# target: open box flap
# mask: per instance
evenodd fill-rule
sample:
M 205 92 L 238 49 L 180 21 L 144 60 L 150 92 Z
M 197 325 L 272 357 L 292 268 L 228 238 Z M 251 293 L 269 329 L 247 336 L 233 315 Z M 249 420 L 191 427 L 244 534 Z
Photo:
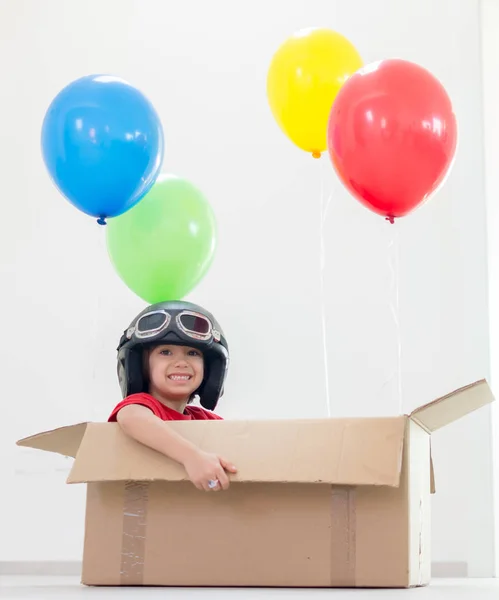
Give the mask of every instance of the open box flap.
M 268 421 L 211 421 L 169 422 L 168 426 L 204 450 L 218 454 L 233 462 L 238 469 L 238 474 L 230 477 L 232 481 L 257 482 L 327 483 L 346 485 L 374 485 L 399 486 L 406 417 L 378 419 L 347 419 Z M 173 461 L 126 436 L 116 423 L 93 423 L 88 425 L 69 478 L 68 483 L 126 480 L 155 480 L 178 481 L 186 480 L 185 469 Z
M 75 458 L 85 433 L 87 427 L 87 423 L 82 423 L 74 425 L 63 427 L 31 436 L 18 441 L 17 445 L 51 452 Z
M 481 380 L 459 389 L 414 410 L 409 416 L 414 421 L 424 428 L 427 432 L 432 433 L 437 430 L 494 401 L 494 397 L 490 388 L 486 380 Z

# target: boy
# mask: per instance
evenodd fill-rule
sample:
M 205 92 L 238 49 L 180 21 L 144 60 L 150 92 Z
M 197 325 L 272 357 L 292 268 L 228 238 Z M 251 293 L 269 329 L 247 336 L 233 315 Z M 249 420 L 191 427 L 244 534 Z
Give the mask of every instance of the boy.
M 220 327 L 211 314 L 198 306 L 187 302 L 165 302 L 149 306 L 136 317 L 121 338 L 118 349 L 118 375 L 124 400 L 116 406 L 109 418 L 110 422 L 117 421 L 124 432 L 139 442 L 165 455 L 183 465 L 189 478 L 198 489 L 208 491 L 226 490 L 229 486 L 229 479 L 226 472 L 235 473 L 237 469 L 223 458 L 203 451 L 169 428 L 166 421 L 177 420 L 213 420 L 222 418 L 212 412 L 223 393 L 229 359 L 227 342 Z M 189 405 L 197 395 L 204 408 Z

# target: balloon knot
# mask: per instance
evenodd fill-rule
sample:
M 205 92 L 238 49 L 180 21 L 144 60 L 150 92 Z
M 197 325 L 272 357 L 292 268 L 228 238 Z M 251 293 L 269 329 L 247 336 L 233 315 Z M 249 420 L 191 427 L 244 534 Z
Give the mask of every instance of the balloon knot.
M 100 217 L 97 219 L 97 223 L 100 225 L 104 225 L 103 226 L 107 225 L 105 218 L 106 217 Z
M 392 215 L 388 215 L 386 218 L 386 220 L 390 222 L 392 224 L 394 224 L 395 220 L 394 216 Z
M 313 151 L 312 153 L 312 157 L 316 159 L 319 159 L 321 157 L 321 153 L 317 151 Z

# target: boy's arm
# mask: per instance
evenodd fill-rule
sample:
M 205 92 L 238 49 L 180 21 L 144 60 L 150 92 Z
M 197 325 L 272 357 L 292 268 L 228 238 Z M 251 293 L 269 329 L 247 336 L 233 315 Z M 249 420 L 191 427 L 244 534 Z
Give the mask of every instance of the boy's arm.
M 212 490 L 207 483 L 211 480 L 218 480 L 219 484 L 216 489 L 227 489 L 229 485 L 229 480 L 225 471 L 236 473 L 236 468 L 221 457 L 203 451 L 170 428 L 167 422 L 163 421 L 154 415 L 150 409 L 140 405 L 129 405 L 122 408 L 117 415 L 117 421 L 124 432 L 137 441 L 157 451 L 183 465 L 190 479 L 198 489 Z

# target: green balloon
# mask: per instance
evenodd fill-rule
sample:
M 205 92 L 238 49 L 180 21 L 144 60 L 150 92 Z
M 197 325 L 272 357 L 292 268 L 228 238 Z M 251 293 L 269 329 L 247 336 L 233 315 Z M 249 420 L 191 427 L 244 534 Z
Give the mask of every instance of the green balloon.
M 212 263 L 216 247 L 216 222 L 212 208 L 201 192 L 187 180 L 170 175 L 160 175 L 151 189 L 138 204 L 123 214 L 108 221 L 107 230 L 107 246 L 112 263 L 118 274 L 129 288 L 148 303 L 181 299 L 193 289 L 205 275 Z

